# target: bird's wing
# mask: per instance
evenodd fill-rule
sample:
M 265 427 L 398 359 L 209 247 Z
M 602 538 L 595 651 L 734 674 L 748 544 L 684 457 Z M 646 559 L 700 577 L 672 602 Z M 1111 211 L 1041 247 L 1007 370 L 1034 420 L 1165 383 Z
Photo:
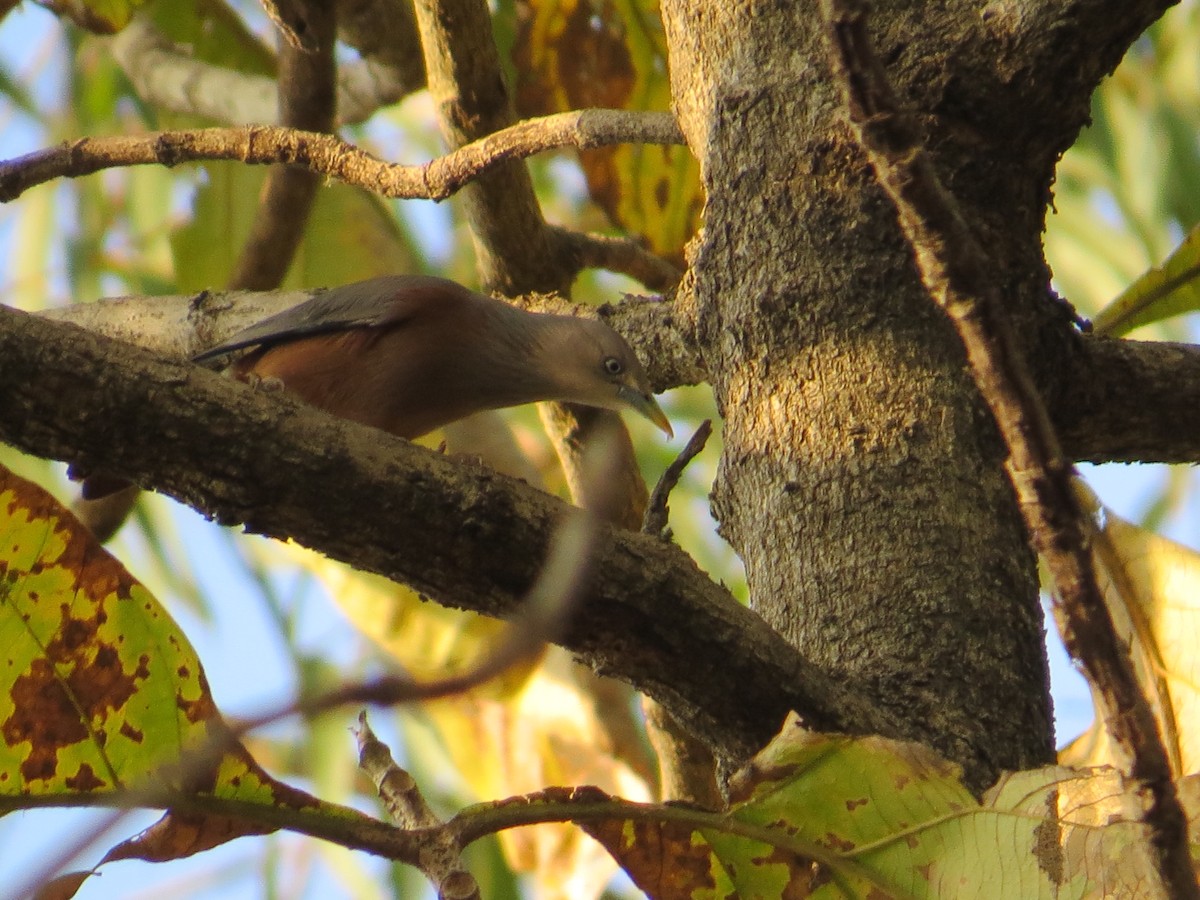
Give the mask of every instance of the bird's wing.
M 412 317 L 429 304 L 453 301 L 468 291 L 456 282 L 430 276 L 414 275 L 389 275 L 328 289 L 306 301 L 263 320 L 233 335 L 225 341 L 194 356 L 194 361 L 201 361 L 251 346 L 269 346 L 304 337 L 362 328 L 397 325 Z

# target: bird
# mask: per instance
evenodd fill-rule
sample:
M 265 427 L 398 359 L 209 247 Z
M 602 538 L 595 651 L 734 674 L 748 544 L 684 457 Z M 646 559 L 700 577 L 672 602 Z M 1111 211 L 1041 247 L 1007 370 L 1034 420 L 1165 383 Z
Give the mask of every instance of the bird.
M 234 378 L 266 388 L 279 389 L 329 413 L 412 440 L 473 413 L 539 401 L 561 401 L 615 410 L 633 409 L 673 437 L 670 422 L 654 398 L 646 372 L 628 343 L 604 322 L 572 316 L 530 312 L 472 290 L 452 280 L 428 275 L 394 274 L 325 289 L 307 301 L 258 322 L 194 357 L 197 363 L 247 349 L 228 367 Z

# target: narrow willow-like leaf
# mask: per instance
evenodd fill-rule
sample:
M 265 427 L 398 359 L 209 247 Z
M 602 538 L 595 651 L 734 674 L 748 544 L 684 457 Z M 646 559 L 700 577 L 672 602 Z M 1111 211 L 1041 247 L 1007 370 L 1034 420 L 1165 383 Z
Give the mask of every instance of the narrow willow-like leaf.
M 1097 333 L 1121 336 L 1141 326 L 1200 309 L 1200 225 L 1194 229 L 1160 266 L 1152 268 L 1135 281 L 1095 318 L 1093 325 Z

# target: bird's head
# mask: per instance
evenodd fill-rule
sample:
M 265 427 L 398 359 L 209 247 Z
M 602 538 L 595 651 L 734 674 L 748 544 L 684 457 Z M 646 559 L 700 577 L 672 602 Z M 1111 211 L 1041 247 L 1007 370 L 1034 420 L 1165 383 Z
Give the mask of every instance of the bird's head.
M 674 434 L 669 421 L 656 401 L 644 368 L 626 341 L 608 325 L 596 320 L 559 316 L 545 317 L 556 320 L 547 331 L 542 347 L 544 365 L 555 374 L 559 399 L 615 410 L 632 409 L 651 421 L 669 436 Z

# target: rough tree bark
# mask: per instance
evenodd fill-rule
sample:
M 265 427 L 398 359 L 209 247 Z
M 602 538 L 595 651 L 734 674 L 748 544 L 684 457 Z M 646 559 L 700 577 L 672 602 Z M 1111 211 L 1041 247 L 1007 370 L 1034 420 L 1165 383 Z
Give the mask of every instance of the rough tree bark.
M 970 782 L 984 785 L 1002 768 L 1022 768 L 1052 759 L 1053 738 L 1036 571 L 1002 466 L 1005 451 L 965 372 L 959 342 L 921 287 L 894 214 L 849 130 L 830 76 L 818 12 L 812 3 L 664 0 L 675 104 L 688 143 L 701 161 L 708 201 L 704 232 L 692 247 L 691 266 L 679 303 L 702 354 L 725 422 L 725 446 L 713 500 L 723 533 L 745 561 L 753 607 L 809 658 L 909 725 L 909 736 L 932 744 L 964 765 Z M 944 179 L 994 256 L 996 274 L 1043 376 L 1052 376 L 1044 360 L 1069 358 L 1077 344 L 1069 309 L 1051 296 L 1039 241 L 1054 162 L 1082 125 L 1093 86 L 1164 4 L 1020 4 L 988 3 L 917 4 L 880 2 L 870 27 L 899 92 L 920 113 Z

